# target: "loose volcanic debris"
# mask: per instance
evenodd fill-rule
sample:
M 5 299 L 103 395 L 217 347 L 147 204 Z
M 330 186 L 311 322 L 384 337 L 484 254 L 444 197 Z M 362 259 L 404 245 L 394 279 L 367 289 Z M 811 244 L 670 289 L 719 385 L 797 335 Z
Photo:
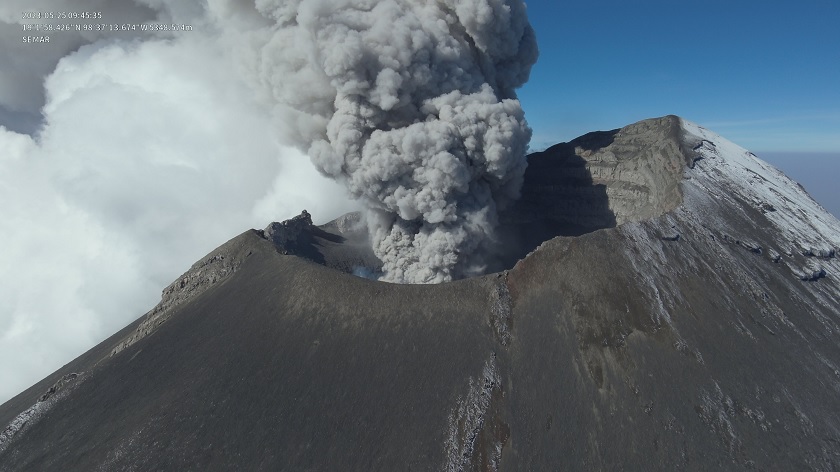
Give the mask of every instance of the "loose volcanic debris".
M 36 403 L 13 419 L 0 434 L 0 455 L 4 452 L 14 437 L 39 420 L 56 402 L 63 391 L 66 392 L 66 388 L 80 377 L 81 373 L 70 373 L 65 375 L 45 392 L 36 402 Z
M 463 472 L 469 470 L 498 471 L 504 446 L 510 434 L 509 426 L 501 420 L 496 403 L 501 402 L 504 394 L 495 354 L 485 364 L 482 374 L 478 379 L 470 378 L 468 391 L 465 397 L 459 399 L 455 408 L 449 416 L 447 439 L 445 445 L 446 463 L 443 469 L 447 472 Z
M 491 313 L 489 319 L 499 342 L 503 346 L 508 346 L 511 340 L 511 330 L 513 326 L 512 309 L 512 301 L 509 289 L 507 283 L 507 270 L 503 273 L 498 274 L 495 287 L 490 292 Z

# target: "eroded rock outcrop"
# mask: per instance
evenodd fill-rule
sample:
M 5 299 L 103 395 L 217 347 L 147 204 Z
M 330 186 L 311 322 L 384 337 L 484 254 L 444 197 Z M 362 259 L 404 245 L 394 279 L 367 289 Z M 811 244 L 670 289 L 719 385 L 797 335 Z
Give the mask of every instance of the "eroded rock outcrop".
M 616 130 L 589 133 L 568 143 L 559 144 L 529 156 L 529 165 L 521 199 L 514 209 L 504 215 L 503 220 L 512 224 L 520 224 L 540 220 L 550 220 L 589 230 L 611 227 L 632 221 L 639 221 L 658 216 L 674 209 L 682 202 L 680 187 L 684 169 L 691 159 L 686 153 L 680 138 L 680 120 L 673 115 L 662 118 L 647 120 Z
M 313 235 L 312 236 L 313 224 L 310 214 L 304 209 L 301 214 L 283 222 L 273 222 L 266 227 L 262 233 L 265 238 L 274 243 L 278 249 L 286 253 L 292 252 L 312 243 Z
M 155 307 L 146 314 L 134 332 L 117 344 L 111 351 L 112 356 L 122 351 L 156 330 L 161 324 L 165 322 L 177 307 L 195 298 L 214 285 L 221 282 L 237 271 L 244 259 L 250 255 L 250 251 L 243 248 L 239 241 L 235 238 L 217 249 L 195 264 L 175 281 L 162 291 L 161 300 Z

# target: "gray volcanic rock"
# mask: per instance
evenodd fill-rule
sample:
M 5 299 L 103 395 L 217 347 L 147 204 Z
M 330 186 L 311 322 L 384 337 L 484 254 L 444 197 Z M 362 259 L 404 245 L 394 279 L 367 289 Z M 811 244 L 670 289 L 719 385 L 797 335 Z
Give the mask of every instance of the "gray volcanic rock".
M 693 162 L 684 150 L 679 117 L 669 116 L 635 123 L 619 130 L 591 132 L 568 143 L 562 143 L 530 156 L 521 198 L 513 207 L 501 215 L 503 246 L 509 250 L 498 269 L 511 266 L 528 252 L 542 242 L 556 236 L 575 236 L 633 221 L 640 221 L 661 215 L 676 208 L 682 201 L 680 185 L 685 167 Z
M 274 244 L 275 249 L 283 254 L 293 254 L 345 272 L 361 269 L 369 273 L 376 273 L 381 267 L 381 263 L 375 256 L 368 242 L 366 229 L 362 226 L 360 213 L 347 214 L 320 227 L 314 225 L 308 212 L 304 209 L 300 215 L 282 222 L 272 222 L 264 231 L 254 231 L 258 235 Z M 163 290 L 160 303 L 147 313 L 133 333 L 124 339 L 113 348 L 111 355 L 116 354 L 149 334 L 169 318 L 175 307 L 198 296 L 213 285 L 236 272 L 246 257 L 251 256 L 251 250 L 245 251 L 233 240 L 221 246 L 196 263 L 182 276 Z
M 840 468 L 840 267 L 835 248 L 840 247 L 840 223 L 784 175 L 723 138 L 677 117 L 664 117 L 610 132 L 594 133 L 533 156 L 519 208 L 505 215 L 506 238 L 519 244 L 500 260 L 528 255 L 497 274 L 431 286 L 386 284 L 350 275 L 357 267 L 376 268 L 359 215 L 349 215 L 317 228 L 307 215 L 241 234 L 201 260 L 164 295 L 161 307 L 0 407 L 0 471 L 41 470 L 833 470 Z M 138 327 L 163 311 L 166 319 L 138 337 Z

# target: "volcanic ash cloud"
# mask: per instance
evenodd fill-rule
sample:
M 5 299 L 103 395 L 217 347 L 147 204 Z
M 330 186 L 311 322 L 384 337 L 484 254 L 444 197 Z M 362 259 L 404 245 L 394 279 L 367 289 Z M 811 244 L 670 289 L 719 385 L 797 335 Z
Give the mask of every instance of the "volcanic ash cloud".
M 482 272 L 482 260 L 492 243 L 498 210 L 518 197 L 526 164 L 525 155 L 531 133 L 514 90 L 526 82 L 538 54 L 534 33 L 528 22 L 524 4 L 519 0 L 425 1 L 303 0 L 295 2 L 262 0 L 247 8 L 240 2 L 212 2 L 209 13 L 238 52 L 247 77 L 272 104 L 285 138 L 308 153 L 318 170 L 340 182 L 367 207 L 375 254 L 384 262 L 384 280 L 403 283 L 438 283 Z

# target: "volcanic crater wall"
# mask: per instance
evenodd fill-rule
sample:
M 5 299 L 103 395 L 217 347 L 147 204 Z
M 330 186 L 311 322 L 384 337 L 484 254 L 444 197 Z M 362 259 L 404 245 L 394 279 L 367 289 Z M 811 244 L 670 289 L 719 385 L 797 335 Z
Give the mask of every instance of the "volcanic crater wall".
M 519 250 L 505 265 L 509 266 L 541 243 L 557 236 L 577 236 L 597 230 L 657 217 L 675 209 L 682 203 L 681 183 L 686 166 L 691 165 L 690 152 L 682 142 L 679 118 L 674 115 L 642 121 L 617 130 L 592 132 L 567 143 L 558 144 L 544 151 L 531 154 L 520 200 L 509 210 L 501 215 L 501 237 L 508 247 L 515 247 Z
M 680 185 L 685 167 L 689 163 L 681 144 L 679 119 L 675 115 L 642 121 L 618 130 L 591 132 L 568 143 L 562 143 L 530 156 L 521 199 L 514 210 L 505 215 L 509 223 L 527 223 L 536 220 L 553 220 L 586 232 L 593 230 L 656 217 L 674 209 L 682 202 Z
M 673 116 L 647 120 L 623 128 L 616 133 L 609 145 L 599 148 L 588 142 L 589 134 L 573 142 L 575 154 L 586 160 L 586 167 L 595 185 L 605 185 L 610 209 L 614 214 L 617 224 L 650 219 L 671 211 L 682 203 L 680 184 L 687 161 L 681 145 L 679 119 Z

